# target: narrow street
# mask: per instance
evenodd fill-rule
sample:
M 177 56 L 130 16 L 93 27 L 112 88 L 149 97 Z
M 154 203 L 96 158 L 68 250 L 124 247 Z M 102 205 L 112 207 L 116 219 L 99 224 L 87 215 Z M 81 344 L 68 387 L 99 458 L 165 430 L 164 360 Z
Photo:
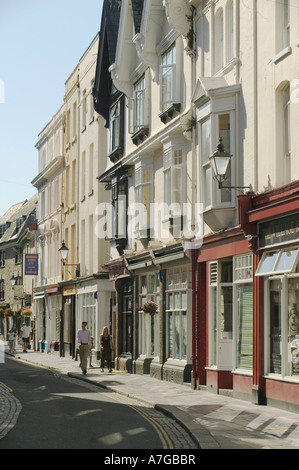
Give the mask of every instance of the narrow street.
M 52 371 L 35 367 L 7 358 L 6 362 L 0 367 L 0 398 L 2 393 L 2 404 L 0 410 L 11 408 L 10 415 L 10 429 L 6 432 L 1 432 L 1 428 L 5 430 L 5 423 L 0 419 L 0 449 L 136 449 L 160 449 L 189 448 L 187 435 L 184 443 L 184 434 L 170 419 L 165 417 L 157 411 L 126 398 L 122 398 L 111 392 L 101 390 L 97 387 L 69 378 L 65 378 Z M 180 435 L 180 443 L 175 441 L 175 434 Z

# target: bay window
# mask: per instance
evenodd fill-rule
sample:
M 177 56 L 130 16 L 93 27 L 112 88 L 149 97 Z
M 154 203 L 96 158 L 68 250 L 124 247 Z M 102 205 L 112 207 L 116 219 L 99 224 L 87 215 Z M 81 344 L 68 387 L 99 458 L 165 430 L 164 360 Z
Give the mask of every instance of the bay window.
M 231 205 L 233 201 L 232 198 L 232 190 L 224 187 L 221 189 L 216 188 L 213 184 L 214 175 L 209 157 L 210 157 L 216 147 L 216 145 L 221 137 L 226 152 L 231 153 L 231 149 L 233 145 L 233 136 L 231 130 L 231 122 L 234 118 L 231 112 L 226 112 L 228 113 L 211 114 L 199 122 L 199 144 L 201 165 L 202 195 L 203 204 L 205 209 L 215 206 L 223 205 Z M 231 164 L 230 162 L 227 172 L 225 182 L 223 186 L 232 186 L 233 173 Z

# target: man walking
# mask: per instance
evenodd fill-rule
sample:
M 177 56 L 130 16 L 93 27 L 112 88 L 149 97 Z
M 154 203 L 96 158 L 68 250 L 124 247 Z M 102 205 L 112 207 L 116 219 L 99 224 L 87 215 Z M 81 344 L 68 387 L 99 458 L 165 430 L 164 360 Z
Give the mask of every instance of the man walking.
M 28 321 L 21 329 L 21 336 L 23 343 L 23 352 L 26 353 L 27 353 L 27 349 L 30 343 L 30 335 L 32 331 L 32 329 Z
M 90 331 L 86 329 L 87 325 L 87 321 L 83 321 L 82 324 L 82 329 L 78 331 L 77 337 L 79 348 L 80 363 L 83 375 L 84 374 L 86 374 L 87 370 L 87 365 L 89 349 L 91 348 L 91 336 Z

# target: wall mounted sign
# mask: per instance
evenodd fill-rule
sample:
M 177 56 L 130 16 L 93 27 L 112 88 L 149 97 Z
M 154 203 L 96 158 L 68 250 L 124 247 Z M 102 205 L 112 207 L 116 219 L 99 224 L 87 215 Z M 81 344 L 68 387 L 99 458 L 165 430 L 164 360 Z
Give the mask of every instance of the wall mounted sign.
M 262 248 L 279 245 L 285 243 L 293 241 L 299 241 L 299 213 L 297 213 L 292 215 L 273 220 L 267 222 L 263 222 L 259 224 L 259 247 Z
M 38 254 L 25 254 L 25 275 L 38 275 Z

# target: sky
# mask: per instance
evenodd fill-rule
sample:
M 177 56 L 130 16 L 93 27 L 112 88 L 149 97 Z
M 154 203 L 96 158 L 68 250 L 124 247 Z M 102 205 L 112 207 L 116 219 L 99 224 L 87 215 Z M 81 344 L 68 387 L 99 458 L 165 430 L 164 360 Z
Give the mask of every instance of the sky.
M 31 198 L 37 191 L 30 183 L 38 173 L 38 152 L 35 147 L 39 133 L 57 112 L 63 103 L 65 82 L 100 29 L 102 10 L 102 0 L 0 0 L 0 218 L 14 204 Z

